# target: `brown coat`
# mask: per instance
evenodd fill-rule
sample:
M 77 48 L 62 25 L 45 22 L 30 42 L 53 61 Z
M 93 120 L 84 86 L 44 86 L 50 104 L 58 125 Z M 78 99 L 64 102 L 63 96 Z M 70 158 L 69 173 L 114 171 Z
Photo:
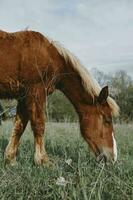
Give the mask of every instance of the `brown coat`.
M 40 33 L 32 31 L 24 31 L 13 33 L 7 33 L 0 30 L 0 98 L 16 98 L 18 101 L 17 111 L 14 128 L 12 132 L 12 136 L 6 149 L 5 156 L 6 161 L 9 162 L 15 161 L 18 146 L 20 138 L 24 131 L 29 120 L 30 120 L 34 135 L 35 141 L 35 162 L 40 165 L 49 160 L 48 159 L 44 146 L 43 136 L 45 127 L 44 109 L 47 99 L 47 95 L 51 93 L 56 89 L 59 89 L 67 96 L 74 106 L 79 116 L 81 131 L 83 136 L 95 154 L 100 159 L 105 157 L 108 159 L 115 159 L 116 155 L 114 138 L 113 136 L 112 113 L 118 113 L 118 107 L 114 101 L 114 100 L 108 97 L 108 87 L 103 88 L 100 93 L 100 87 L 89 73 L 84 68 L 75 56 L 56 42 L 49 40 Z

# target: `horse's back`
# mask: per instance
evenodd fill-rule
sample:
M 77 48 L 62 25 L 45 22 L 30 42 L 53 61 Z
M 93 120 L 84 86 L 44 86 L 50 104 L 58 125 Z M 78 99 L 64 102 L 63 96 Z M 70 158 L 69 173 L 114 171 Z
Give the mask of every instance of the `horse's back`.
M 7 88 L 4 90 L 9 91 L 7 90 L 11 88 L 15 88 L 15 93 L 17 88 L 16 86 L 14 87 L 14 85 L 29 84 L 35 84 L 43 79 L 45 85 L 46 84 L 47 84 L 45 80 L 46 77 L 49 81 L 53 79 L 53 75 L 57 74 L 58 68 L 59 65 L 60 67 L 60 62 L 59 55 L 57 51 L 46 37 L 41 34 L 41 33 L 33 31 L 22 31 L 13 33 L 9 33 L 2 31 L 0 31 L 0 92 L 2 93 L 2 89 L 1 88 Z
M 32 67 L 36 65 L 45 65 L 45 63 L 43 64 L 45 54 L 47 54 L 47 48 L 49 45 L 49 41 L 41 34 L 37 32 L 31 31 L 22 31 L 13 33 L 9 33 L 2 31 L 0 31 L 0 74 L 6 72 L 6 74 L 9 73 L 14 74 L 18 72 L 20 69 L 22 73 L 25 69 L 27 71 L 30 67 L 30 71 Z

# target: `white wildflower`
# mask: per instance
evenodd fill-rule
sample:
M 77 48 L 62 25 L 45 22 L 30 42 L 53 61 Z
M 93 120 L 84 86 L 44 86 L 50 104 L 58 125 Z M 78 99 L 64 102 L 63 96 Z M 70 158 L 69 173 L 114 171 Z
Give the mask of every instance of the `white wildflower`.
M 69 160 L 65 160 L 65 163 L 69 165 L 73 164 L 72 163 L 72 159 L 67 159 Z
M 62 186 L 66 186 L 67 182 L 64 177 L 59 177 L 56 182 L 56 185 Z

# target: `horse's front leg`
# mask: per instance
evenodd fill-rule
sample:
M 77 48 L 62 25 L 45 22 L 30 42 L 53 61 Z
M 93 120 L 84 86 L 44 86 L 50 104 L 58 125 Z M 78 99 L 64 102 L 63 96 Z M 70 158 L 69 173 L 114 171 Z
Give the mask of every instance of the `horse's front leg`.
M 5 157 L 4 155 L 6 163 L 9 163 L 14 164 L 16 161 L 16 155 L 19 144 L 19 142 L 20 138 L 24 131 L 28 122 L 28 114 L 25 102 L 25 100 L 21 101 L 18 101 L 17 109 L 16 113 L 16 117 L 15 118 L 13 130 L 8 144 L 5 151 Z
M 39 165 L 43 165 L 45 163 L 49 161 L 45 148 L 44 143 L 44 133 L 45 125 L 44 108 L 46 98 L 44 93 L 45 93 L 43 88 L 34 87 L 33 90 L 31 87 L 30 91 L 30 95 L 27 98 L 27 106 L 29 114 L 29 118 L 31 123 L 31 125 L 34 135 L 34 139 L 35 149 L 34 158 L 35 164 Z

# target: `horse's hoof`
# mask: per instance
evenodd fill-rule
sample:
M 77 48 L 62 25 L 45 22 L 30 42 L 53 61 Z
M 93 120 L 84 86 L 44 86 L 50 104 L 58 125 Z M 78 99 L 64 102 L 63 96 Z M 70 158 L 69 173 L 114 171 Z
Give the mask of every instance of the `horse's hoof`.
M 48 157 L 49 156 L 45 155 L 41 156 L 43 155 L 39 156 L 35 155 L 34 159 L 35 165 L 40 166 L 42 166 L 48 164 L 50 162 Z
M 8 166 L 6 165 L 15 166 L 17 165 L 16 156 L 15 158 L 10 160 L 11 159 L 5 158 L 5 165 Z
M 50 167 L 54 167 L 55 165 L 56 164 L 52 161 L 51 160 L 47 161 L 47 163 L 45 165 L 45 166 Z

